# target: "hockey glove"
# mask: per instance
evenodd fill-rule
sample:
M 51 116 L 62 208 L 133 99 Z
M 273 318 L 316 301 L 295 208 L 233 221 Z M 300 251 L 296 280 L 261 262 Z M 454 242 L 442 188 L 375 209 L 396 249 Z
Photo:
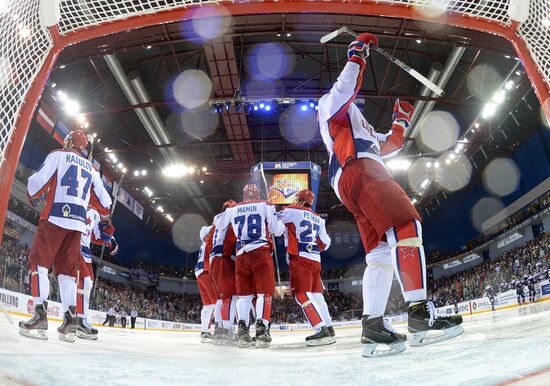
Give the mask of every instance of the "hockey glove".
M 397 121 L 400 123 L 404 124 L 405 128 L 409 128 L 414 111 L 414 106 L 407 102 L 397 99 L 394 106 L 393 111 L 392 117 L 393 121 Z
M 102 221 L 103 222 L 100 222 L 98 228 L 99 226 L 101 240 L 106 243 L 107 243 L 111 242 L 115 229 L 111 223 L 107 221 Z
M 378 46 L 378 40 L 376 36 L 372 34 L 368 33 L 363 33 L 358 35 L 354 41 L 349 45 L 348 50 L 348 58 L 350 61 L 354 57 L 364 60 L 369 56 L 369 49 L 371 45 Z

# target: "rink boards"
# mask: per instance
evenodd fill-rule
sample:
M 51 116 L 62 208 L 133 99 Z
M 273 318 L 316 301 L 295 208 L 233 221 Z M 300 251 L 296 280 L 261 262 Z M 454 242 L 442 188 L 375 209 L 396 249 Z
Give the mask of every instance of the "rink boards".
M 30 316 L 33 311 L 33 301 L 31 296 L 7 290 L 0 288 L 0 305 L 9 313 L 21 316 Z M 136 321 L 136 329 L 142 330 L 165 331 L 200 331 L 200 324 L 184 323 L 157 320 L 138 317 Z M 457 304 L 458 313 L 464 315 L 471 315 L 491 311 L 491 304 L 488 298 L 481 298 L 462 302 Z M 495 300 L 495 309 L 505 309 L 517 307 L 516 290 L 511 290 L 498 294 Z M 270 329 L 275 332 L 303 331 L 312 328 L 306 323 L 295 323 L 291 324 L 273 324 Z M 550 300 L 550 283 L 548 279 L 536 284 L 536 301 Z M 49 302 L 48 311 L 48 319 L 55 321 L 62 321 L 62 308 L 59 302 Z M 106 312 L 90 310 L 90 317 L 92 325 L 100 325 L 106 320 Z M 356 328 L 361 326 L 361 320 L 354 320 L 350 321 L 334 321 L 335 328 Z M 387 317 L 390 323 L 404 323 L 408 320 L 406 315 Z M 455 314 L 455 306 L 438 307 L 439 314 Z M 525 297 L 528 299 L 528 292 Z

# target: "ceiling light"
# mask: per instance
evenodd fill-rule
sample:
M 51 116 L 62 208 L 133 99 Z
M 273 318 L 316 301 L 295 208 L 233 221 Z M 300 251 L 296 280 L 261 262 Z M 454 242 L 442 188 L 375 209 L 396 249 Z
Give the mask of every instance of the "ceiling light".
M 507 90 L 511 90 L 514 86 L 514 82 L 511 80 L 507 82 L 506 81 L 505 87 Z
M 494 94 L 492 98 L 492 101 L 497 104 L 497 105 L 502 103 L 505 99 L 505 92 L 504 90 L 500 90 Z
M 291 37 L 291 33 L 287 33 L 286 36 L 287 37 Z
M 85 124 L 84 123 L 86 120 L 85 116 L 81 115 L 79 115 L 78 117 L 77 115 L 76 121 L 77 119 L 77 123 L 81 124 Z
M 55 88 L 56 87 L 56 83 L 54 81 L 51 85 L 51 88 Z
M 449 159 L 453 160 L 456 159 L 456 155 L 452 153 L 450 154 L 449 155 Z
M 78 102 L 71 100 L 66 100 L 64 105 L 64 109 L 68 114 L 73 116 L 77 115 L 80 111 L 80 107 L 78 103 Z
M 448 166 L 451 162 L 451 159 L 449 158 L 448 157 L 445 161 L 445 162 Z
M 92 135 L 94 139 L 95 138 L 97 137 L 97 133 L 94 132 Z
M 202 171 L 205 172 L 207 171 L 207 167 L 205 165 L 203 168 L 202 166 Z
M 196 170 L 195 167 L 191 166 L 189 168 L 188 166 L 187 172 L 190 174 L 194 174 Z
M 176 178 L 181 177 L 187 174 L 188 170 L 186 166 L 181 164 L 176 164 L 166 167 L 163 171 L 164 175 L 170 178 Z
M 497 109 L 497 105 L 494 103 L 487 103 L 484 107 L 482 111 L 482 117 L 486 119 L 491 117 L 495 114 Z
M 67 66 L 63 64 L 63 65 L 58 66 L 60 67 L 58 68 L 63 69 Z
M 431 168 L 432 166 L 432 162 L 428 161 L 427 163 L 426 161 L 426 166 L 427 168 Z
M 437 160 L 434 164 L 435 169 L 436 168 L 439 168 L 440 166 L 440 164 Z
M 135 177 L 139 176 L 139 171 L 137 170 L 135 170 L 133 174 L 135 175 L 133 176 L 137 176 Z
M 125 174 L 127 173 L 127 168 L 125 167 L 122 168 L 122 173 Z
M 420 39 L 416 39 L 416 43 L 421 44 L 422 42 L 422 40 Z
M 120 169 L 122 169 L 124 167 L 123 163 L 118 163 L 117 167 Z
M 430 184 L 430 180 L 426 178 L 421 184 L 421 188 L 424 189 Z
M 147 170 L 143 169 L 142 171 L 141 169 L 141 174 L 142 176 L 146 176 L 147 174 Z
M 415 198 L 414 197 L 411 201 L 413 205 L 417 203 L 417 199 Z
M 153 47 L 151 45 L 147 45 L 146 48 L 148 50 L 149 50 Z
M 157 208 L 157 211 L 161 212 L 159 213 L 164 213 L 164 209 L 163 207 L 159 205 Z
M 477 121 L 474 125 L 474 126 L 477 130 L 480 126 L 480 125 Z
M 151 197 L 153 194 L 152 190 L 149 187 L 145 186 L 143 190 L 144 190 L 144 192 L 149 196 L 147 197 Z M 154 199 L 153 202 L 154 204 Z
M 203 184 L 205 182 L 202 180 L 200 180 L 200 183 Z

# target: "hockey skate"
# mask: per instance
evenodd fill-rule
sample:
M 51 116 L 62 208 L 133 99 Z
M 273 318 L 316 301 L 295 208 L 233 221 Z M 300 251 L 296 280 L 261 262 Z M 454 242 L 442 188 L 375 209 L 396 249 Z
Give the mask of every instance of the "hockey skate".
M 209 332 L 201 332 L 201 343 L 212 343 L 213 341 L 213 335 Z
M 98 332 L 97 330 L 91 327 L 87 322 L 87 320 L 82 318 L 78 317 L 77 321 L 76 330 L 76 336 L 79 338 L 89 340 L 97 340 L 98 338 L 97 334 Z
M 330 335 L 334 340 L 336 343 L 335 336 L 335 331 L 333 326 L 328 326 L 327 328 L 330 334 Z
M 363 357 L 379 357 L 397 354 L 405 351 L 405 342 L 407 339 L 405 335 L 397 333 L 388 322 L 384 320 L 382 316 L 377 316 L 371 317 L 367 315 L 364 315 L 362 321 L 362 332 L 361 343 L 365 344 L 362 354 Z
M 250 347 L 252 343 L 252 340 L 249 333 L 249 326 L 246 326 L 246 325 L 245 321 L 241 320 L 239 320 L 238 325 L 238 343 L 237 343 L 239 348 L 243 348 Z
M 458 315 L 444 316 L 437 316 L 434 304 L 428 300 L 409 305 L 408 314 L 408 330 L 412 335 L 410 346 L 412 347 L 423 346 L 451 339 L 463 333 L 462 316 Z M 433 335 L 427 334 L 431 331 L 437 331 L 441 333 Z
M 228 329 L 220 328 L 216 328 L 213 338 L 213 344 L 215 345 L 226 346 L 237 346 L 237 338 L 233 332 L 232 330 Z
M 256 348 L 267 348 L 269 347 L 272 340 L 271 336 L 270 335 L 270 329 L 264 325 L 263 321 L 259 320 L 256 323 L 256 338 L 255 340 L 256 344 L 255 343 Z
M 307 346 L 321 346 L 328 345 L 332 344 L 336 342 L 327 327 L 323 326 L 318 332 L 313 335 L 309 336 L 305 338 Z
M 35 313 L 28 321 L 19 321 L 19 333 L 20 335 L 36 339 L 46 340 L 48 339 L 47 332 L 48 327 L 47 314 L 47 302 L 35 306 Z
M 64 312 L 64 319 L 62 324 L 57 330 L 59 339 L 63 341 L 70 342 L 75 342 L 75 334 L 77 326 L 76 309 L 74 306 L 70 306 L 68 311 Z

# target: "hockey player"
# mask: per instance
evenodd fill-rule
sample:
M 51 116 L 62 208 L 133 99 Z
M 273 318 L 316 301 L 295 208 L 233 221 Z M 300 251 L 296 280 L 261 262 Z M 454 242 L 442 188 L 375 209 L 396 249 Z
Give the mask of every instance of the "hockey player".
M 495 297 L 496 295 L 494 290 L 491 284 L 488 284 L 485 288 L 485 297 L 487 297 L 488 298 L 490 302 L 492 307 L 492 311 L 495 311 Z
M 348 50 L 348 62 L 331 90 L 319 100 L 319 122 L 322 137 L 329 154 L 329 180 L 339 199 L 355 217 L 366 253 L 367 266 L 363 281 L 364 308 L 362 342 L 367 345 L 364 350 L 364 355 L 386 355 L 404 351 L 406 337 L 396 332 L 382 319 L 389 295 L 394 271 L 400 284 L 405 301 L 409 303 L 408 314 L 408 330 L 413 334 L 411 345 L 425 345 L 454 337 L 463 332 L 461 315 L 437 316 L 433 302 L 427 300 L 426 287 L 426 266 L 422 240 L 422 229 L 419 215 L 408 197 L 386 169 L 383 159 L 394 155 L 402 148 L 404 141 L 404 130 L 409 127 L 414 109 L 409 103 L 397 100 L 394 106 L 392 128 L 387 134 L 378 134 L 363 116 L 360 110 L 353 102 L 360 88 L 370 46 L 379 44 L 376 36 L 364 32 L 350 44 Z M 389 345 L 390 351 L 377 350 L 377 344 Z M 429 330 L 438 330 L 442 332 L 436 337 L 427 335 Z
M 235 276 L 235 252 L 236 238 L 231 227 L 227 227 L 224 229 L 218 229 L 218 222 L 227 208 L 234 207 L 237 203 L 233 200 L 229 200 L 223 204 L 222 213 L 215 216 L 213 223 L 216 235 L 210 256 L 210 275 L 213 282 L 214 288 L 217 294 L 219 310 L 221 322 L 216 328 L 214 336 L 214 344 L 219 345 L 226 345 L 234 343 L 233 327 L 237 311 L 237 302 Z
M 519 305 L 525 304 L 524 281 L 520 279 L 513 281 L 515 289 L 516 289 L 516 293 L 518 304 Z
M 315 197 L 312 191 L 304 189 L 295 194 L 294 204 L 287 207 L 279 214 L 279 218 L 286 225 L 287 255 L 287 261 L 289 265 L 291 290 L 297 302 L 301 307 L 307 319 L 315 331 L 314 335 L 306 337 L 306 345 L 311 346 L 317 346 L 335 343 L 333 326 L 326 302 L 323 296 L 323 285 L 321 279 L 321 261 L 320 252 L 329 249 L 331 240 L 325 229 L 325 221 L 312 211 L 311 207 Z
M 503 293 L 509 290 L 509 285 L 505 282 L 503 281 L 500 285 L 500 293 Z
M 529 294 L 529 301 L 530 303 L 534 303 L 536 295 L 535 284 L 536 282 L 535 278 L 531 275 L 525 275 L 524 280 L 528 288 Z
M 216 293 L 213 287 L 209 272 L 208 255 L 209 257 L 212 246 L 212 226 L 205 226 L 201 228 L 200 235 L 200 239 L 202 243 L 199 251 L 198 260 L 194 270 L 203 306 L 201 310 L 201 342 L 203 343 L 212 342 L 214 336 L 209 332 L 209 328 L 217 299 Z
M 29 267 L 32 273 L 31 288 L 36 313 L 30 320 L 19 322 L 20 334 L 34 338 L 47 339 L 47 300 L 49 293 L 48 269 L 54 264 L 58 279 L 64 318 L 62 325 L 57 329 L 60 340 L 75 342 L 76 317 L 77 269 L 81 235 L 86 231 L 86 215 L 90 196 L 95 195 L 103 208 L 108 209 L 112 200 L 103 185 L 100 175 L 93 167 L 91 162 L 82 156 L 82 151 L 89 144 L 86 135 L 81 129 L 69 133 L 65 140 L 64 148 L 50 153 L 40 168 L 28 179 L 27 192 L 30 202 L 47 192 L 46 203 L 41 215 L 32 247 L 29 256 Z
M 272 295 L 275 289 L 274 266 L 272 256 L 273 247 L 270 238 L 270 233 L 276 236 L 284 234 L 285 227 L 279 219 L 273 207 L 264 201 L 260 201 L 260 190 L 256 185 L 248 184 L 243 188 L 243 201 L 235 206 L 226 210 L 218 223 L 218 230 L 224 230 L 230 225 L 237 238 L 236 247 L 236 286 L 238 298 L 237 305 L 239 319 L 238 328 L 239 347 L 249 347 L 252 340 L 249 333 L 249 313 L 253 297 L 257 295 L 256 312 L 256 348 L 269 347 L 271 340 L 268 327 L 271 313 L 271 307 Z M 220 242 L 221 232 L 216 238 L 216 244 Z
M 90 295 L 92 290 L 94 277 L 90 247 L 92 240 L 102 240 L 110 251 L 111 255 L 116 254 L 118 248 L 114 249 L 113 245 L 117 243 L 113 241 L 114 228 L 108 218 L 108 211 L 104 211 L 94 203 L 91 204 L 87 211 L 86 232 L 82 234 L 79 261 L 79 277 L 77 291 L 77 314 L 78 318 L 76 332 L 76 336 L 83 339 L 97 340 L 98 330 L 92 327 L 88 320 Z M 102 211 L 101 215 L 98 210 Z

